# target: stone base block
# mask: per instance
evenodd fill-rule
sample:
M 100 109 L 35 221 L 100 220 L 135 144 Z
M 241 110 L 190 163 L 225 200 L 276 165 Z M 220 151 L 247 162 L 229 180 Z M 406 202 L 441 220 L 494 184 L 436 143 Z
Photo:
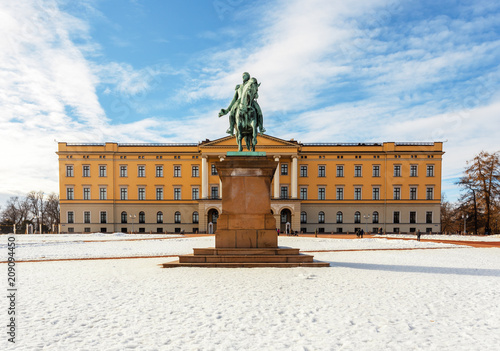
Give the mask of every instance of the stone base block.
M 277 234 L 274 229 L 264 229 L 260 230 L 256 229 L 218 229 L 216 234 L 215 241 L 217 248 L 278 248 Z
M 272 214 L 228 214 L 223 212 L 218 219 L 217 227 L 219 230 L 224 229 L 276 229 L 276 220 Z

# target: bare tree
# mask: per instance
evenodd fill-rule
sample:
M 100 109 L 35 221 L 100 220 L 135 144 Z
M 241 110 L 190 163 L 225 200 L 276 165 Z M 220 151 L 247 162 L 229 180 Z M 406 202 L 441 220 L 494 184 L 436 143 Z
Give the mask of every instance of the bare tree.
M 444 233 L 456 233 L 460 231 L 459 219 L 457 220 L 458 215 L 458 211 L 457 205 L 446 200 L 445 194 L 442 194 L 441 201 L 441 231 Z
M 9 199 L 4 209 L 0 215 L 3 223 L 9 223 L 16 226 L 20 231 L 28 218 L 30 210 L 29 204 L 26 198 L 21 198 L 14 196 Z
M 49 227 L 56 226 L 60 223 L 60 214 L 59 197 L 56 193 L 52 193 L 47 196 L 46 204 L 45 205 L 45 210 L 47 221 L 46 223 L 48 223 Z
M 500 157 L 499 152 L 491 153 L 483 151 L 471 160 L 467 162 L 467 166 L 464 172 L 464 176 L 459 180 L 458 184 L 464 188 L 466 192 L 463 196 L 462 201 L 472 203 L 474 210 L 474 220 L 476 234 L 478 227 L 478 208 L 484 209 L 484 231 L 491 234 L 491 220 L 493 211 L 500 195 Z
M 27 222 L 32 223 L 35 218 L 36 220 L 36 229 L 40 229 L 40 224 L 49 230 L 60 223 L 60 214 L 59 197 L 57 193 L 52 193 L 46 196 L 42 191 L 30 191 L 26 197 L 11 197 L 7 202 L 6 206 L 0 213 L 0 220 L 3 225 L 10 226 L 15 225 L 18 230 L 24 230 Z
M 43 227 L 45 210 L 44 191 L 32 191 L 27 194 L 27 199 L 30 206 L 30 211 L 33 219 L 37 219 L 37 228 L 40 228 L 40 223 Z

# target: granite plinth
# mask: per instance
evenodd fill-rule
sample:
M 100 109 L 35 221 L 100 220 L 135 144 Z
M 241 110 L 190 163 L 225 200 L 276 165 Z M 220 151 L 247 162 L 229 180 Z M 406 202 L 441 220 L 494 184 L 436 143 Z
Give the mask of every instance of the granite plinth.
M 222 183 L 222 212 L 219 217 L 215 244 L 217 248 L 253 248 L 278 247 L 275 217 L 271 213 L 270 192 L 272 179 L 278 163 L 272 159 L 262 156 L 242 156 L 238 155 L 229 157 L 216 166 Z

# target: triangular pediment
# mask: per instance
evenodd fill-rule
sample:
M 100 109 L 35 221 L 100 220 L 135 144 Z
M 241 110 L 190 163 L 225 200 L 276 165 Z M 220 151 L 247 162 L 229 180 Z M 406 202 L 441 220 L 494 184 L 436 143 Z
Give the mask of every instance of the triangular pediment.
M 257 139 L 257 143 L 256 150 L 260 149 L 273 148 L 292 148 L 297 149 L 301 146 L 297 141 L 291 140 L 286 140 L 264 134 L 265 135 L 258 135 Z M 237 144 L 235 136 L 228 136 L 222 138 L 210 141 L 208 140 L 200 143 L 200 149 L 226 148 L 237 149 Z

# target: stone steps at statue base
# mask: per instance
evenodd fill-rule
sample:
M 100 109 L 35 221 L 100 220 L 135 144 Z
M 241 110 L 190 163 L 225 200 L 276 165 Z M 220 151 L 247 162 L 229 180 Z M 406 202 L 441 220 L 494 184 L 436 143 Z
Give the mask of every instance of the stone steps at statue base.
M 255 262 L 251 263 L 180 263 L 176 261 L 166 263 L 159 265 L 165 268 L 190 267 L 220 268 L 270 268 L 281 268 L 304 267 L 330 267 L 329 263 L 325 262 L 320 262 L 316 261 L 310 262 L 283 263 L 268 263 L 270 262 L 262 263 Z
M 303 266 L 312 267 L 329 267 L 329 263 L 325 262 L 314 261 L 312 255 L 300 254 L 299 249 L 291 248 L 281 248 L 193 248 L 194 254 L 188 255 L 180 255 L 177 261 L 160 264 L 163 268 L 186 267 L 224 267 L 228 268 L 245 267 L 299 267 Z

